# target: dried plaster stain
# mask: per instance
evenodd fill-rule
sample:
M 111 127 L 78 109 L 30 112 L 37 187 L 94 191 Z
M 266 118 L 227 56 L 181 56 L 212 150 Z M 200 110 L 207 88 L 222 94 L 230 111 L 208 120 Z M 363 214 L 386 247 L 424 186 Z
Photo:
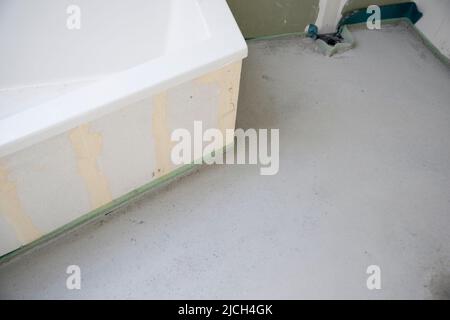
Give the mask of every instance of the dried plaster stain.
M 102 137 L 99 133 L 95 133 L 90 130 L 88 125 L 84 124 L 70 131 L 69 137 L 77 157 L 78 169 L 79 173 L 83 180 L 89 194 L 92 208 L 95 209 L 112 201 L 112 198 L 107 178 L 100 170 L 97 160 L 100 155 L 102 146 Z
M 219 70 L 210 73 L 197 79 L 196 82 L 201 85 L 216 85 L 219 89 L 219 101 L 218 124 L 218 129 L 220 129 L 225 137 L 226 129 L 234 129 L 235 127 L 236 116 L 238 95 L 242 62 L 240 61 L 229 65 Z
M 153 97 L 153 106 L 154 106 L 152 118 L 152 132 L 155 142 L 155 146 L 156 168 L 152 175 L 156 178 L 160 177 L 168 173 L 174 168 L 170 158 L 172 146 L 172 142 L 170 138 L 170 133 L 167 124 L 167 92 L 163 92 Z
M 42 234 L 34 225 L 30 217 L 27 216 L 23 211 L 15 183 L 9 179 L 9 175 L 7 169 L 0 164 L 0 213 L 13 228 L 19 241 L 23 244 L 29 243 L 39 238 Z

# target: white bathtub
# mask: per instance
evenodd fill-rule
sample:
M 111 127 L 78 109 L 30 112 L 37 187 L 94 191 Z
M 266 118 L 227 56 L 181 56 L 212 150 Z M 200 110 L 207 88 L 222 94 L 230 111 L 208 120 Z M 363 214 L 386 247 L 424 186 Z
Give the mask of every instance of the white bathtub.
M 241 61 L 247 54 L 246 44 L 224 0 L 72 0 L 1 0 L 0 6 L 0 256 L 26 245 L 38 243 L 92 216 L 106 211 L 180 170 L 168 160 L 171 148 L 170 132 L 177 128 L 192 129 L 194 120 L 202 120 L 205 127 L 234 128 L 239 84 Z M 67 29 L 66 22 L 73 12 L 66 9 L 74 3 L 80 8 L 80 29 Z

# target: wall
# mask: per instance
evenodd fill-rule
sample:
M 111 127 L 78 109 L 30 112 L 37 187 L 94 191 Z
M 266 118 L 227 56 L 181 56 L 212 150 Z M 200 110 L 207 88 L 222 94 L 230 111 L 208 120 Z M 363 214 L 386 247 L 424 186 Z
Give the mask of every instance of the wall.
M 227 0 L 237 22 L 245 38 L 250 38 L 296 32 L 303 32 L 308 24 L 317 22 L 325 27 L 321 32 L 332 30 L 330 26 L 340 15 L 341 11 L 346 12 L 358 8 L 366 7 L 370 4 L 377 4 L 381 5 L 402 2 L 406 2 L 406 0 L 331 0 L 277 0 Z
M 366 8 L 370 5 L 385 5 L 398 3 L 405 2 L 409 2 L 406 0 L 320 0 L 319 7 L 319 12 L 318 17 L 315 23 L 318 27 L 320 33 L 331 33 L 336 31 L 336 27 L 342 16 L 342 15 L 357 9 Z
M 317 18 L 319 7 L 319 0 L 281 0 L 277 1 L 271 0 L 227 0 L 228 3 L 245 38 L 249 38 L 296 32 L 303 32 L 305 28 L 309 23 L 313 23 Z
M 313 23 L 317 25 L 320 33 L 329 33 L 334 32 L 337 24 L 343 14 L 359 8 L 364 8 L 372 4 L 381 5 L 410 2 L 407 0 L 293 0 L 227 0 L 232 11 L 245 38 L 250 38 L 297 32 L 303 32 L 308 24 Z M 416 0 L 419 10 L 424 13 L 423 18 L 416 24 L 417 28 L 443 56 L 450 58 L 450 0 Z
M 425 15 L 416 23 L 416 27 L 429 42 L 446 58 L 450 59 L 450 0 L 415 0 L 419 10 Z M 348 0 L 344 6 L 341 13 L 345 13 L 355 9 L 366 7 L 371 4 L 384 5 L 405 2 L 410 2 L 406 0 Z

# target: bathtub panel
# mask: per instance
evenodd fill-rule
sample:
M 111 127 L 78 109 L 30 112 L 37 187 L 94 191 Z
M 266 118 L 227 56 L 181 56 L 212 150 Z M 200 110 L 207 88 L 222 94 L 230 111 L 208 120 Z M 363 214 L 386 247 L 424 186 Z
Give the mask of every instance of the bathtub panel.
M 223 68 L 199 78 L 196 82 L 202 85 L 216 87 L 218 90 L 219 105 L 218 106 L 218 120 L 216 125 L 222 132 L 225 137 L 225 129 L 234 129 L 235 125 L 236 113 L 239 88 L 242 62 L 235 63 L 225 68 Z
M 8 179 L 15 185 L 22 212 L 26 217 L 30 219 L 41 235 L 48 233 L 91 210 L 89 195 L 78 170 L 75 152 L 70 142 L 69 134 L 66 133 L 40 143 L 0 160 L 8 170 Z M 0 208 L 2 216 L 8 215 L 7 211 Z M 21 242 L 25 245 L 30 240 Z M 2 191 L 1 196 L 6 195 Z
M 31 219 L 24 210 L 17 187 L 17 183 L 11 176 L 10 171 L 4 164 L 0 168 L 0 211 L 4 213 L 2 217 L 11 228 L 11 232 L 14 232 L 17 240 L 22 244 L 33 241 L 42 235 L 40 231 L 36 227 Z
M 149 99 L 146 99 L 90 123 L 90 127 L 96 132 L 101 133 L 103 140 L 102 149 L 98 159 L 99 165 L 102 169 L 109 182 L 109 189 L 113 198 L 116 198 L 146 183 L 152 179 L 152 168 L 155 167 L 155 160 L 153 146 L 153 140 L 151 127 L 152 109 Z
M 0 255 L 5 254 L 40 237 L 48 234 L 132 191 L 137 189 L 148 183 L 173 172 L 182 165 L 174 166 L 169 157 L 174 144 L 170 139 L 170 135 L 173 130 L 180 128 L 188 129 L 193 137 L 193 121 L 202 121 L 204 131 L 208 128 L 234 129 L 241 65 L 240 60 L 198 78 L 160 92 L 140 101 L 125 106 L 114 112 L 71 129 L 64 133 L 16 152 L 0 159 L 0 199 L 11 199 L 12 191 L 18 200 L 8 206 L 4 203 L 0 207 Z M 11 222 L 11 208 L 15 208 L 18 223 Z M 27 236 L 17 231 L 17 224 L 24 230 Z
M 7 222 L 3 216 L 0 216 L 0 238 L 1 250 L 5 253 L 10 252 L 20 247 L 20 246 L 24 244 L 20 242 L 17 237 L 14 231 L 13 229 L 12 231 L 11 225 Z
M 81 178 L 89 196 L 91 207 L 93 209 L 100 207 L 112 201 L 111 193 L 108 178 L 105 176 L 104 171 L 98 161 L 103 148 L 103 134 L 92 129 L 90 124 L 85 124 L 72 129 L 69 133 L 70 144 L 75 153 L 75 160 L 77 164 L 78 173 Z

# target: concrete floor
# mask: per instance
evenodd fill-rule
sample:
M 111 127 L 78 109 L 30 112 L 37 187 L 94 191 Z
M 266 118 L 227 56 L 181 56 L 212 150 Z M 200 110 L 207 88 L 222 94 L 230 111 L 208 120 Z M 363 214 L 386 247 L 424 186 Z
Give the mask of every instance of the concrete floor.
M 280 172 L 274 176 L 259 176 L 259 167 L 250 165 L 206 166 L 180 180 L 145 196 L 115 213 L 94 222 L 0 267 L 0 298 L 269 298 L 450 298 L 450 70 L 437 60 L 406 26 L 386 26 L 380 31 L 354 31 L 358 44 L 354 50 L 329 58 L 319 55 L 308 40 L 295 37 L 249 43 L 249 56 L 244 65 L 237 125 L 244 128 L 280 128 Z M 82 289 L 70 291 L 65 288 L 66 266 L 78 264 L 82 271 Z M 382 290 L 366 289 L 366 268 L 373 263 L 381 267 Z

